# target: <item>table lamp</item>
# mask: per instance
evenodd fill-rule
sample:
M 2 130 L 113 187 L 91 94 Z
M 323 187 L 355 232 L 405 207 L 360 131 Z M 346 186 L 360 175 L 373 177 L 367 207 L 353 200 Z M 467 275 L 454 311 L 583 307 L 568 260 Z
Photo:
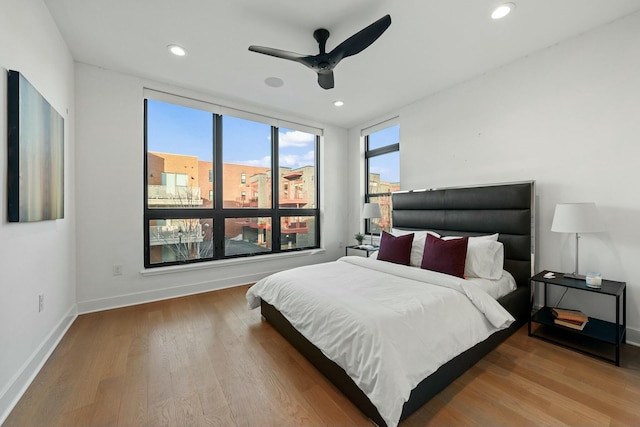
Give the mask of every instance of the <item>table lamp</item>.
M 595 203 L 591 202 L 586 203 L 562 203 L 556 205 L 551 230 L 552 232 L 575 233 L 576 238 L 575 261 L 575 268 L 573 274 L 565 274 L 564 277 L 579 279 L 585 279 L 585 276 L 579 275 L 578 265 L 579 245 L 579 233 L 599 232 L 604 231 L 604 225 L 600 217 L 597 209 Z
M 373 237 L 371 225 L 371 218 L 380 218 L 381 214 L 380 205 L 376 203 L 364 203 L 362 214 L 364 219 L 369 219 L 369 227 L 371 242 L 372 247 L 373 245 Z

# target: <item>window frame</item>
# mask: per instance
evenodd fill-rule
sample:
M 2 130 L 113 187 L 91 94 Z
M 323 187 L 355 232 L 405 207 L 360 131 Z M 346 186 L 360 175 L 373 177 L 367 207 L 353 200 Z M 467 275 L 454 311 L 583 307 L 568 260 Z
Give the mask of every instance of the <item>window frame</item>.
M 211 207 L 192 207 L 150 208 L 148 202 L 148 100 L 171 103 L 189 108 L 199 108 L 192 105 L 185 105 L 176 100 L 168 100 L 164 97 L 158 98 L 144 94 L 144 125 L 143 134 L 144 153 L 143 172 L 143 228 L 144 268 L 154 268 L 257 256 L 321 248 L 320 199 L 320 145 L 322 132 L 310 132 L 306 129 L 302 130 L 315 136 L 314 141 L 314 176 L 313 183 L 315 194 L 314 208 L 284 208 L 279 206 L 280 195 L 278 186 L 280 177 L 274 176 L 274 172 L 279 175 L 279 125 L 270 123 L 271 131 L 271 208 L 224 208 L 223 203 L 223 145 L 222 128 L 224 115 L 239 117 L 231 113 L 225 114 L 205 110 L 214 116 L 212 121 L 213 131 L 212 145 L 213 155 L 213 202 Z M 151 248 L 149 224 L 152 220 L 181 219 L 192 219 L 213 220 L 212 235 L 212 253 L 210 257 L 151 263 Z M 233 255 L 225 255 L 224 236 L 225 218 L 256 218 L 258 217 L 271 217 L 271 243 L 269 252 L 246 253 Z M 315 230 L 310 230 L 314 235 L 314 246 L 299 248 L 281 249 L 281 229 L 282 217 L 308 216 L 315 218 Z M 286 128 L 291 130 L 291 125 L 286 121 Z M 248 120 L 260 121 L 249 117 Z
M 392 192 L 386 192 L 382 193 L 378 192 L 370 192 L 370 184 L 369 180 L 370 174 L 370 159 L 376 157 L 396 152 L 400 153 L 400 140 L 396 143 L 391 144 L 373 149 L 369 149 L 369 139 L 370 135 L 382 130 L 399 125 L 398 121 L 390 121 L 362 131 L 364 139 L 364 170 L 365 174 L 364 185 L 364 203 L 370 203 L 372 199 L 374 199 L 386 196 L 391 197 Z M 364 219 L 363 218 L 365 234 L 373 234 L 371 231 L 371 225 L 373 221 Z M 376 237 L 382 233 L 375 233 Z

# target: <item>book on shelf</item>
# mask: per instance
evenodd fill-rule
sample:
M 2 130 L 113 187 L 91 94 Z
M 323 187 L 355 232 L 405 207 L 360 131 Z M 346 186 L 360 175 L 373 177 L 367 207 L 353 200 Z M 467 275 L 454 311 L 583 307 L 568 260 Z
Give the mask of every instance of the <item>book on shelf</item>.
M 556 319 L 566 320 L 578 322 L 585 322 L 589 319 L 587 315 L 578 310 L 566 309 L 556 307 L 551 309 L 552 313 Z
M 556 318 L 554 321 L 555 324 L 578 330 L 583 330 L 588 321 L 588 317 L 586 320 L 582 321 L 576 321 L 565 319 Z

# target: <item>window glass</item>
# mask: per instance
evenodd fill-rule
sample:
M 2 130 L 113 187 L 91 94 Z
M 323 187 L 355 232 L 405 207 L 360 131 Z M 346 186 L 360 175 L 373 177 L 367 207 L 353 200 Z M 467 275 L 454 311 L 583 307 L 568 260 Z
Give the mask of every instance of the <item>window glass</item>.
M 295 130 L 280 128 L 278 136 L 279 180 L 279 207 L 284 208 L 314 208 L 316 204 L 315 184 L 316 146 L 316 135 Z
M 226 256 L 246 255 L 259 253 L 270 252 L 272 247 L 271 230 L 271 218 L 267 217 L 257 217 L 253 218 L 225 218 L 225 233 L 224 250 Z
M 399 125 L 394 125 L 368 135 L 368 150 L 372 150 L 386 146 L 398 143 L 400 142 L 400 129 Z
M 212 219 L 190 218 L 186 219 L 158 219 L 149 221 L 149 248 L 150 264 L 173 262 L 185 262 L 191 260 L 205 258 L 211 258 L 213 254 L 212 238 L 213 234 Z
M 291 216 L 281 218 L 281 249 L 284 250 L 305 248 L 316 247 L 315 224 L 315 216 Z
M 373 194 L 388 193 L 400 190 L 399 167 L 399 151 L 389 153 L 369 158 L 369 193 Z
M 271 208 L 271 126 L 265 124 L 224 115 L 223 120 L 223 208 Z M 243 191 L 252 197 L 242 197 Z
M 212 187 L 207 175 L 212 166 L 212 114 L 208 112 L 153 100 L 147 100 L 147 207 L 152 208 L 198 208 L 202 206 L 202 194 L 206 194 Z

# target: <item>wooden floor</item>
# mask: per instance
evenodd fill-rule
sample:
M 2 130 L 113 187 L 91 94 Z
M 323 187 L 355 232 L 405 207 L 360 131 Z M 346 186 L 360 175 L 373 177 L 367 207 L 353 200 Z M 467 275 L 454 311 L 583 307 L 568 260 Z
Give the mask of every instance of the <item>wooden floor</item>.
M 44 367 L 6 421 L 5 426 L 369 426 L 370 422 L 276 332 L 260 316 L 259 310 L 249 311 L 246 306 L 245 287 L 236 288 L 132 307 L 79 316 Z M 640 349 L 628 346 L 624 350 L 621 368 L 529 337 L 524 327 L 404 422 L 400 426 L 432 426 L 568 425 L 579 426 L 640 425 Z

